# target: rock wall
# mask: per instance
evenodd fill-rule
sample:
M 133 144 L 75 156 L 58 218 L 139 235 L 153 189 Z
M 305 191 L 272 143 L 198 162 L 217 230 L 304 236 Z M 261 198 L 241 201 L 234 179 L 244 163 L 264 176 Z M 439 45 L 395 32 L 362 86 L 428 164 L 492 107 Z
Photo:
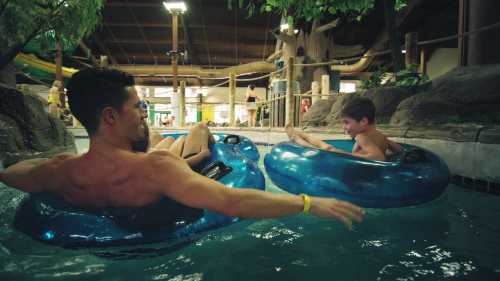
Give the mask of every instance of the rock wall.
M 323 126 L 327 124 L 332 127 L 339 127 L 339 113 L 343 106 L 351 99 L 356 96 L 361 96 L 370 98 L 375 103 L 377 124 L 389 124 L 399 126 L 433 126 L 447 124 L 456 125 L 465 124 L 488 125 L 500 124 L 500 64 L 478 66 L 458 67 L 444 75 L 428 83 L 414 87 L 383 87 L 356 93 L 336 95 L 332 101 L 323 101 L 312 106 L 309 112 L 304 115 L 301 125 L 312 126 Z M 326 113 L 330 105 L 329 114 Z
M 464 67 L 459 67 L 432 81 L 432 86 L 426 91 L 405 100 L 400 104 L 389 122 L 395 125 L 430 125 L 447 123 L 452 124 L 474 123 L 479 124 L 500 124 L 500 110 L 498 110 L 500 103 L 500 65 L 496 65 L 488 65 Z
M 58 119 L 48 114 L 44 109 L 43 103 L 37 95 L 28 93 L 23 93 L 13 88 L 0 84 L 0 160 L 4 166 L 8 166 L 21 160 L 26 159 L 42 157 L 50 157 L 56 154 L 66 152 L 76 153 L 76 148 L 73 135 L 67 131 L 62 122 Z

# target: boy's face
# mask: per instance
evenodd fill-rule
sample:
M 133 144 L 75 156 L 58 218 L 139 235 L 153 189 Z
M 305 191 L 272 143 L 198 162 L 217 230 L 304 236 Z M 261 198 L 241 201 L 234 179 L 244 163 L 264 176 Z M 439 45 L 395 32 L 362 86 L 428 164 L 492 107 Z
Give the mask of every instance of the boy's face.
M 350 138 L 355 138 L 358 134 L 363 132 L 366 128 L 368 121 L 366 117 L 365 117 L 359 121 L 356 121 L 355 119 L 348 117 L 342 117 L 341 120 L 343 127 L 344 131 L 352 137 Z

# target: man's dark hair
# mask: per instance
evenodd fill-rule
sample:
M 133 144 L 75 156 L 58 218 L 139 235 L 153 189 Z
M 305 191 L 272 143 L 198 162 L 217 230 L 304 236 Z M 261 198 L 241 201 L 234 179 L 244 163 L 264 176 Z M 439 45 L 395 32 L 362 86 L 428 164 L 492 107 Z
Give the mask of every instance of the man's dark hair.
M 107 107 L 111 107 L 120 112 L 123 105 L 129 97 L 125 87 L 134 86 L 134 78 L 129 74 L 115 69 L 95 68 L 86 68 L 74 74 L 67 85 L 68 93 L 68 101 L 70 109 L 74 116 L 80 121 L 87 131 L 90 136 L 95 134 L 98 128 L 102 110 Z
M 361 97 L 355 97 L 348 101 L 341 111 L 340 117 L 346 117 L 351 118 L 359 122 L 366 117 L 369 124 L 373 124 L 375 120 L 375 106 L 373 102 L 369 98 Z

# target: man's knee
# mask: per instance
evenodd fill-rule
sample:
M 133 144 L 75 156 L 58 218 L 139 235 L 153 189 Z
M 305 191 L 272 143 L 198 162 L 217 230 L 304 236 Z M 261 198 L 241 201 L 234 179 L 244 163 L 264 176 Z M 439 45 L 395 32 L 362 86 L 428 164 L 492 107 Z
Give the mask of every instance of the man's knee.
M 204 130 L 208 130 L 208 128 L 206 124 L 204 123 L 199 123 L 193 127 L 192 130 L 200 131 Z

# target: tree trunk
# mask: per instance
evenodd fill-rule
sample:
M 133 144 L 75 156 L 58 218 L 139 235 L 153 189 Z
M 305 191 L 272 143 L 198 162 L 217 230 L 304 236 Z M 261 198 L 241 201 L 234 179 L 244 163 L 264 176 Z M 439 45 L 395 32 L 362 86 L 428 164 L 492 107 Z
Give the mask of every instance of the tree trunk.
M 396 25 L 395 0 L 382 0 L 384 5 L 385 22 L 387 31 L 389 35 L 389 40 L 392 58 L 393 62 L 394 72 L 396 73 L 404 68 L 402 55 L 401 54 L 401 44 L 400 40 L 399 31 Z
M 62 71 L 63 61 L 62 47 L 60 35 L 56 33 L 56 40 L 55 45 L 56 49 L 55 62 L 56 67 L 55 72 L 55 79 L 56 81 L 60 81 L 59 96 L 59 102 L 62 108 L 65 108 L 65 104 L 66 104 L 65 100 L 64 89 L 64 80 Z
M 498 30 L 494 29 L 469 35 L 464 39 L 466 42 L 466 66 L 476 65 L 495 64 L 500 63 L 500 54 L 498 51 L 500 47 L 500 38 L 498 35 Z M 465 12 L 467 15 L 466 27 L 467 31 L 471 31 L 499 22 L 500 18 L 498 11 L 500 7 L 500 1 L 496 0 L 487 0 L 475 1 L 468 0 L 467 10 Z

